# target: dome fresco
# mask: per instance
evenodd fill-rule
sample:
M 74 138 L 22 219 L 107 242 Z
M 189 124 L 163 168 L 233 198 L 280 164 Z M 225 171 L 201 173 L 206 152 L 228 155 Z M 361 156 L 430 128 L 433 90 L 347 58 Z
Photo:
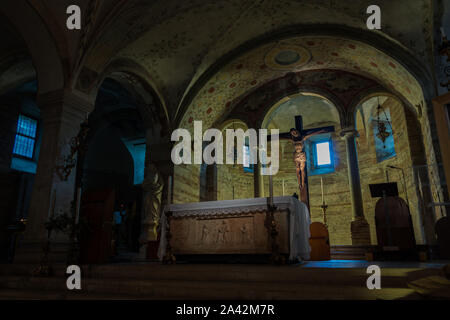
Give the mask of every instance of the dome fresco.
M 397 61 L 375 48 L 364 43 L 352 40 L 327 37 L 299 37 L 281 41 L 283 45 L 293 45 L 306 48 L 312 54 L 309 62 L 289 71 L 294 72 L 310 70 L 329 69 L 345 70 L 375 80 L 387 90 L 391 90 L 399 94 L 413 106 L 420 105 L 424 99 L 421 87 L 416 79 Z M 232 101 L 238 100 L 244 95 L 262 84 L 286 74 L 286 70 L 277 70 L 267 67 L 264 62 L 264 58 L 275 44 L 271 43 L 247 52 L 225 66 L 213 76 L 207 82 L 194 98 L 187 109 L 180 126 L 191 130 L 192 120 L 204 120 L 204 127 L 211 126 L 226 110 L 230 105 Z M 207 113 L 205 112 L 210 108 L 212 109 Z
M 339 125 L 340 121 L 337 109 L 329 102 L 321 97 L 305 95 L 295 95 L 294 97 L 289 97 L 287 101 L 282 102 L 274 106 L 273 111 L 268 114 L 264 122 L 263 126 L 267 128 L 279 128 L 281 132 L 287 132 L 295 126 L 294 120 L 296 115 L 301 115 L 303 118 L 303 125 L 304 129 L 314 128 L 325 122 L 331 122 Z

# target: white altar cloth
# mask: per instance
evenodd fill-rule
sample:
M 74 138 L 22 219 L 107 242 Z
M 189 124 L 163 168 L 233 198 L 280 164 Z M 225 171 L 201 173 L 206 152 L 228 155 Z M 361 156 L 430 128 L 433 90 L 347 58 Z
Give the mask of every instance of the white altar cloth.
M 161 261 L 166 253 L 166 232 L 167 222 L 165 212 L 171 211 L 173 217 L 183 216 L 220 215 L 226 214 L 228 215 L 239 214 L 245 212 L 261 212 L 267 210 L 267 198 L 253 198 L 249 199 L 244 199 L 202 202 L 179 204 L 175 204 L 165 207 L 160 219 L 161 235 L 158 256 Z M 289 260 L 293 261 L 297 260 L 306 260 L 310 258 L 310 253 L 311 249 L 309 244 L 310 232 L 310 224 L 311 224 L 308 207 L 303 203 L 291 196 L 285 196 L 283 197 L 274 197 L 274 204 L 278 210 L 289 209 L 290 214 L 289 219 L 289 233 L 290 251 Z

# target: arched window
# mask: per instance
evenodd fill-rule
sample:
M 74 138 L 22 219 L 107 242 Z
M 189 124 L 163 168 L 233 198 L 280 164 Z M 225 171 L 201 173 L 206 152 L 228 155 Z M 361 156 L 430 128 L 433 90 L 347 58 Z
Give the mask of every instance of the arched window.
M 306 152 L 309 156 L 309 160 L 307 164 L 308 175 L 318 175 L 330 173 L 335 172 L 334 158 L 333 143 L 332 138 L 330 133 L 325 133 L 327 134 L 323 134 L 311 137 L 306 144 Z
M 374 142 L 377 162 L 381 162 L 396 156 L 395 145 L 391 123 L 391 119 L 390 110 L 387 108 L 379 108 L 375 114 L 372 118 L 372 126 L 374 138 Z
M 37 120 L 26 116 L 20 113 L 18 120 L 14 147 L 13 154 L 30 159 L 33 158 L 36 141 L 37 129 Z
M 249 139 L 247 138 L 246 137 L 243 153 L 243 166 L 244 172 L 253 173 L 254 171 L 254 165 L 252 164 L 253 160 L 251 157 L 251 155 L 249 143 Z

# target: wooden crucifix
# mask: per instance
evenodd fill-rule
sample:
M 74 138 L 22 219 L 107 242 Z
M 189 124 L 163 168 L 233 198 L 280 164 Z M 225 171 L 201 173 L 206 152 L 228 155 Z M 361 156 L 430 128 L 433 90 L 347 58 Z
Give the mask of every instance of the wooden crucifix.
M 289 132 L 279 134 L 279 139 L 287 139 L 291 140 L 294 146 L 295 150 L 293 156 L 293 158 L 296 168 L 297 179 L 299 187 L 300 199 L 303 202 L 307 205 L 309 210 L 309 197 L 306 165 L 307 159 L 304 142 L 309 138 L 315 135 L 321 134 L 329 132 L 334 132 L 334 126 L 321 127 L 303 130 L 303 123 L 302 116 L 295 116 L 295 128 L 291 128 Z

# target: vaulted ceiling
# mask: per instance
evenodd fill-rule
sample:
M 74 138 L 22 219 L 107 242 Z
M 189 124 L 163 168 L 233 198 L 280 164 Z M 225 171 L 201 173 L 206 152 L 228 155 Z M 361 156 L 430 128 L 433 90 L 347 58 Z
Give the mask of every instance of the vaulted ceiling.
M 104 77 L 112 72 L 125 71 L 134 73 L 147 82 L 166 108 L 170 121 L 187 122 L 196 108 L 205 108 L 198 111 L 204 113 L 211 107 L 221 106 L 215 112 L 219 113 L 229 100 L 236 98 L 235 92 L 240 90 L 240 94 L 252 89 L 252 80 L 257 79 L 258 85 L 289 72 L 289 70 L 261 69 L 264 57 L 272 47 L 289 38 L 290 44 L 306 48 L 312 56 L 307 65 L 301 67 L 308 69 L 323 67 L 317 63 L 322 62 L 324 68 L 336 68 L 345 64 L 356 72 L 369 76 L 378 67 L 377 74 L 387 87 L 394 84 L 402 94 L 411 95 L 411 103 L 415 104 L 422 99 L 416 88 L 419 84 L 408 72 L 404 74 L 403 61 L 393 61 L 376 50 L 365 46 L 364 39 L 343 39 L 335 35 L 333 40 L 317 30 L 328 30 L 340 25 L 342 30 L 357 31 L 368 34 L 366 23 L 366 8 L 374 2 L 370 0 L 338 1 L 334 0 L 223 0 L 210 1 L 200 0 L 107 0 L 60 0 L 38 1 L 17 0 L 0 9 L 9 18 L 21 6 L 31 6 L 46 26 L 62 62 L 65 79 L 64 87 L 72 87 L 87 95 L 94 95 Z M 432 73 L 434 11 L 428 0 L 379 0 L 378 4 L 382 10 L 382 30 L 369 33 L 411 55 L 426 72 Z M 84 23 L 81 31 L 70 31 L 65 28 L 67 6 L 76 3 L 82 7 Z M 204 98 L 210 88 L 214 88 L 213 104 L 205 105 Z M 236 81 L 236 90 L 219 95 L 219 88 L 229 86 Z M 10 49 L 16 47 L 12 45 L 0 47 L 0 57 L 7 56 Z M 318 36 L 322 37 L 313 46 L 307 43 Z M 244 60 L 242 68 L 237 68 L 239 60 Z M 371 57 L 364 62 L 363 55 Z M 16 28 L 18 22 L 10 21 Z M 36 56 L 32 56 L 36 68 Z M 393 75 L 392 81 L 385 78 Z

